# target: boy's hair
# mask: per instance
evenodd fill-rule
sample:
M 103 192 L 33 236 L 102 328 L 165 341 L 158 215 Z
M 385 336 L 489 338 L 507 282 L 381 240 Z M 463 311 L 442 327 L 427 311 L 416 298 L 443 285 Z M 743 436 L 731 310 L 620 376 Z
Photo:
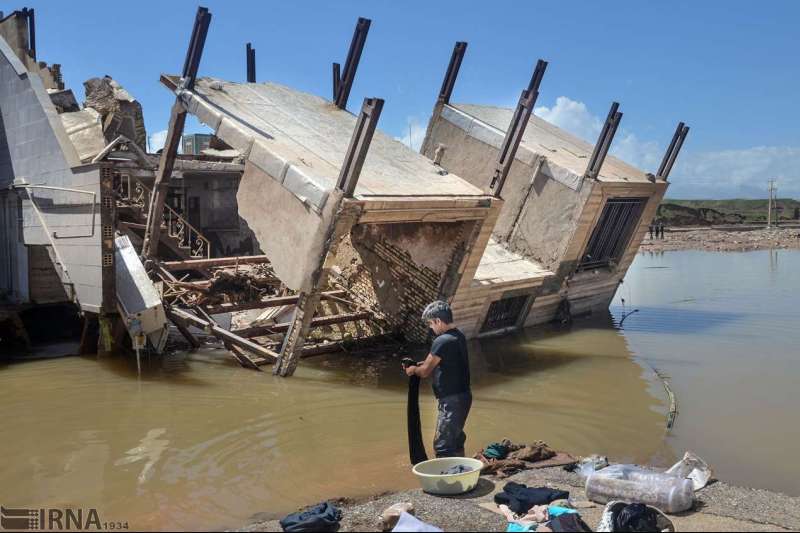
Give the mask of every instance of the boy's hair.
M 422 320 L 426 322 L 437 318 L 448 324 L 453 322 L 453 317 L 452 310 L 449 304 L 445 301 L 437 300 L 427 305 L 422 314 Z

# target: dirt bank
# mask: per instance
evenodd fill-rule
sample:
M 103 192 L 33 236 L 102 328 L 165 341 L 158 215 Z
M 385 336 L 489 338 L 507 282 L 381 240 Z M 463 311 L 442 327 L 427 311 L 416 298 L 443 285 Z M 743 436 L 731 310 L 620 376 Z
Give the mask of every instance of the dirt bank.
M 664 239 L 652 239 L 646 234 L 640 250 L 654 252 L 691 249 L 713 251 L 744 251 L 770 249 L 800 249 L 800 228 L 758 229 L 744 231 L 735 229 L 709 228 L 677 229 L 667 230 Z
M 522 472 L 504 480 L 484 476 L 473 493 L 458 497 L 440 497 L 429 495 L 417 490 L 379 496 L 360 502 L 346 501 L 339 504 L 344 514 L 340 531 L 366 531 L 377 530 L 380 513 L 395 502 L 412 502 L 418 518 L 448 531 L 505 531 L 507 523 L 504 517 L 480 506 L 492 502 L 494 493 L 499 492 L 508 480 L 534 486 L 545 486 L 570 492 L 573 500 L 585 502 L 583 483 L 577 474 L 567 473 L 561 467 Z M 800 531 L 800 499 L 773 492 L 731 486 L 717 481 L 698 492 L 694 510 L 671 518 L 678 531 Z M 604 506 L 597 506 L 579 509 L 580 514 L 590 527 L 597 529 Z M 245 527 L 240 531 L 282 531 L 277 520 L 267 520 Z

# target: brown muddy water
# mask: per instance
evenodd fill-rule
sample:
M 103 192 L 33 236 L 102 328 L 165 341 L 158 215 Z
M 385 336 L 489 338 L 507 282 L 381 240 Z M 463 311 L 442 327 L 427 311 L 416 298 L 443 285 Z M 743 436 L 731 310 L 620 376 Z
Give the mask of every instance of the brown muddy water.
M 337 496 L 360 496 L 415 486 L 408 467 L 405 421 L 406 381 L 395 360 L 334 356 L 303 361 L 295 377 L 286 380 L 238 368 L 218 350 L 151 360 L 138 379 L 135 362 L 118 357 L 100 361 L 77 357 L 0 365 L 0 409 L 4 422 L 0 435 L 0 502 L 7 507 L 96 507 L 103 521 L 128 521 L 132 529 L 204 529 L 242 526 L 254 516 L 279 516 L 302 505 Z M 799 494 L 800 464 L 796 459 L 800 397 L 794 384 L 799 374 L 797 303 L 800 251 L 737 253 L 679 252 L 639 256 L 609 315 L 576 321 L 571 328 L 524 332 L 513 337 L 471 344 L 475 402 L 467 428 L 469 453 L 504 436 L 517 440 L 543 439 L 555 447 L 578 454 L 603 453 L 620 460 L 667 464 L 689 447 L 710 461 L 724 480 Z M 681 411 L 673 431 L 665 431 L 667 398 L 653 367 L 670 377 Z M 435 403 L 427 387 L 421 403 L 427 443 L 432 439 Z M 620 297 L 626 298 L 625 310 L 640 309 L 617 328 L 622 311 Z

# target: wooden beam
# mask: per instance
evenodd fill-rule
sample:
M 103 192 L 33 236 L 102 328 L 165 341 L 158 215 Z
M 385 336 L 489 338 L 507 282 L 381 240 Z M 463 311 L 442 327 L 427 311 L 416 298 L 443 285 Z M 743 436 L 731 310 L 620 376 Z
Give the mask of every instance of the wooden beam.
M 174 321 L 176 317 L 181 320 L 187 323 L 211 332 L 212 335 L 235 346 L 248 351 L 265 358 L 275 360 L 279 357 L 277 353 L 225 329 L 214 323 L 199 317 L 185 310 L 176 308 L 165 309 L 169 318 Z
M 227 303 L 205 306 L 205 310 L 211 314 L 216 314 L 258 309 L 264 309 L 288 305 L 296 305 L 299 298 L 298 294 L 288 296 L 272 297 L 257 301 L 241 303 Z M 347 292 L 343 290 L 323 292 L 321 298 L 324 300 L 346 296 Z
M 245 256 L 207 259 L 199 259 L 185 260 L 161 262 L 161 266 L 168 270 L 192 270 L 200 268 L 207 268 L 227 266 L 270 263 L 269 258 L 265 255 L 258 255 L 254 256 Z
M 361 312 L 345 313 L 313 318 L 310 322 L 309 329 L 329 325 L 352 322 L 368 319 L 372 318 L 372 313 L 368 311 L 359 311 Z M 231 333 L 247 338 L 270 335 L 273 334 L 287 332 L 292 325 L 291 321 L 267 326 L 257 326 L 235 330 Z

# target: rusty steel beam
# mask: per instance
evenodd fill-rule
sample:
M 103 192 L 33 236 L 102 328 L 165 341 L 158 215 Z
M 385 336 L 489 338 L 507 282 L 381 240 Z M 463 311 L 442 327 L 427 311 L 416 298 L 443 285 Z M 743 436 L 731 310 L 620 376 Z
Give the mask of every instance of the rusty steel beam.
M 341 168 L 337 184 L 337 188 L 343 191 L 346 198 L 353 196 L 360 174 L 384 104 L 384 100 L 377 98 L 365 98 L 362 108 L 357 118 L 356 125 Z
M 178 149 L 184 129 L 187 111 L 183 106 L 180 99 L 176 98 L 171 113 L 166 142 L 161 155 L 158 171 L 155 178 L 150 204 L 148 210 L 147 227 L 144 238 L 142 252 L 143 258 L 152 258 L 156 256 L 160 239 L 164 205 Z M 194 85 L 206 37 L 211 19 L 211 15 L 206 8 L 200 7 L 197 12 L 188 50 L 186 56 L 182 74 L 183 78 L 181 85 L 186 89 L 191 90 Z
M 298 295 L 272 297 L 257 301 L 241 303 L 227 303 L 205 306 L 205 310 L 210 314 L 216 314 L 258 309 L 264 309 L 289 305 L 296 305 L 299 299 Z M 347 295 L 346 291 L 340 290 L 323 292 L 320 299 L 325 300 L 332 300 Z
M 667 181 L 669 175 L 685 140 L 690 128 L 682 122 L 679 122 L 670 144 L 666 152 L 656 175 L 657 178 Z
M 340 76 L 339 71 L 340 68 L 338 63 L 334 63 L 334 104 L 341 109 L 346 109 L 347 104 L 356 72 L 363 50 L 371 23 L 370 19 L 360 17 L 357 22 L 348 52 L 344 66 Z
M 445 75 L 437 100 L 441 104 L 449 104 L 457 77 L 467 48 L 468 42 L 456 42 Z
M 489 186 L 495 198 L 500 198 L 503 187 L 520 144 L 539 94 L 539 88 L 548 63 L 540 59 L 537 63 L 527 89 L 523 90 L 513 115 L 496 160 L 493 177 Z
M 360 312 L 345 313 L 320 317 L 316 317 L 311 320 L 310 327 L 312 328 L 336 324 L 352 322 L 369 319 L 373 316 L 371 312 L 367 311 L 358 311 Z M 255 326 L 232 331 L 233 334 L 246 338 L 271 335 L 277 333 L 283 333 L 288 331 L 292 323 L 288 322 L 265 326 Z

